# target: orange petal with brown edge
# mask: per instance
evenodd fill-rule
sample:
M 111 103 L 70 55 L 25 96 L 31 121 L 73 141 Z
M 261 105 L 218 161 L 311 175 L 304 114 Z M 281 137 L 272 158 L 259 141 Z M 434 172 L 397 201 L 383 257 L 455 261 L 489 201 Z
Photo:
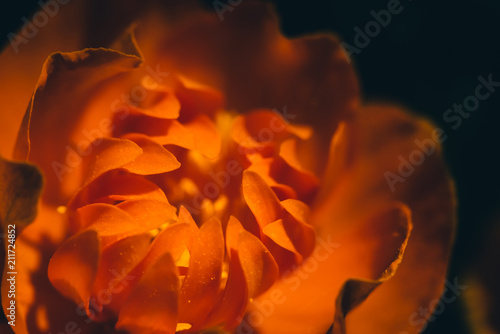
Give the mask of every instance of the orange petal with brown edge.
M 179 286 L 179 279 L 177 269 L 170 255 L 165 254 L 148 267 L 129 297 L 122 306 L 116 326 L 117 330 L 125 330 L 131 334 L 148 333 L 173 333 L 176 331 L 178 310 Z
M 214 306 L 218 295 L 220 284 L 224 254 L 224 240 L 220 223 L 217 219 L 213 218 L 203 224 L 193 239 L 189 249 L 190 253 L 189 269 L 181 288 L 179 300 L 179 322 L 192 324 L 193 330 L 200 329 L 209 313 Z M 201 290 L 204 294 L 199 294 Z
M 95 231 L 89 230 L 78 234 L 66 240 L 57 250 L 51 258 L 48 269 L 48 276 L 51 282 L 61 294 L 73 300 L 78 304 L 83 302 L 85 307 L 88 309 L 90 293 L 97 273 L 101 249 L 98 235 Z M 71 272 L 67 268 L 72 268 Z M 75 262 L 79 265 L 74 266 Z
M 171 153 L 161 145 L 150 139 L 147 136 L 139 134 L 127 134 L 122 138 L 130 140 L 137 144 L 143 151 L 141 155 L 134 160 L 124 165 L 123 168 L 129 171 L 129 172 L 141 175 L 147 175 L 165 173 L 176 169 L 180 167 L 180 164 L 172 153 Z
M 95 124 L 88 124 L 82 120 L 91 116 L 101 119 L 107 117 L 106 111 L 98 110 L 87 110 L 88 103 L 96 93 L 96 88 L 104 81 L 135 68 L 142 62 L 135 54 L 125 54 L 118 51 L 103 49 L 86 49 L 78 52 L 66 53 L 54 53 L 46 61 L 20 130 L 14 156 L 18 159 L 28 159 L 37 164 L 43 171 L 46 178 L 47 186 L 43 198 L 56 206 L 67 201 L 80 186 L 80 182 L 81 156 L 75 160 L 76 153 L 70 154 L 67 147 L 60 143 L 83 143 L 88 141 L 81 131 L 95 128 Z M 68 94 L 68 83 L 72 84 L 71 88 Z M 73 161 L 69 158 L 71 154 Z

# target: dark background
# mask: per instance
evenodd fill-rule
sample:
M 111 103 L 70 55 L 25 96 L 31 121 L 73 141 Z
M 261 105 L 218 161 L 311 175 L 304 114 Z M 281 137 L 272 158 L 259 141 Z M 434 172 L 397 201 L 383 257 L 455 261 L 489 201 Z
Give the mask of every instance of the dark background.
M 479 107 L 457 130 L 453 130 L 443 119 L 443 113 L 455 103 L 462 103 L 465 97 L 473 95 L 480 74 L 486 79 L 491 72 L 494 81 L 500 81 L 500 0 L 436 1 L 401 0 L 402 12 L 392 16 L 391 23 L 380 31 L 360 53 L 351 57 L 359 76 L 365 101 L 384 100 L 397 102 L 420 114 L 427 116 L 447 132 L 448 138 L 444 145 L 444 153 L 458 190 L 459 209 L 458 214 L 459 219 L 458 232 L 449 274 L 450 282 L 457 276 L 459 284 L 464 284 L 466 278 L 472 271 L 485 276 L 477 266 L 490 260 L 483 252 L 487 246 L 485 241 L 492 232 L 494 219 L 500 222 L 500 176 L 500 159 L 497 159 L 499 139 L 500 105 L 500 88 L 485 101 L 481 101 Z M 355 26 L 363 30 L 367 22 L 374 20 L 369 11 L 387 9 L 388 0 L 314 0 L 304 1 L 274 0 L 281 18 L 284 33 L 291 36 L 320 31 L 334 31 L 348 44 L 354 45 Z M 468 325 L 463 297 L 456 302 L 446 305 L 445 311 L 429 324 L 425 334 L 445 333 L 464 334 L 472 332 Z M 21 27 L 23 15 L 29 18 L 39 7 L 36 1 L 17 1 L 2 4 L 0 15 L 0 42 L 3 47 L 8 43 L 7 32 L 15 32 Z M 212 8 L 212 1 L 205 1 L 208 8 Z

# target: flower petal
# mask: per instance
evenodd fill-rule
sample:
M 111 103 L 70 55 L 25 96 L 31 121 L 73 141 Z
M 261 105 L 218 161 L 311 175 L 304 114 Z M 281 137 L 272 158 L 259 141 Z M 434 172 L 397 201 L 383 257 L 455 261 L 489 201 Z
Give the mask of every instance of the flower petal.
M 135 277 L 133 275 L 129 275 L 132 270 L 146 255 L 150 244 L 151 234 L 145 233 L 124 238 L 102 250 L 100 258 L 99 266 L 92 290 L 92 296 L 96 296 L 97 301 L 92 304 L 96 312 L 101 312 L 104 305 L 108 305 L 108 308 L 114 309 L 117 314 L 116 310 L 122 306 L 117 297 Z M 100 321 L 104 320 L 96 317 L 94 321 Z M 120 282 L 126 277 L 126 281 Z
M 221 148 L 221 140 L 216 127 L 214 123 L 208 116 L 204 115 L 199 115 L 189 122 L 185 124 L 186 129 L 191 133 L 192 133 L 195 145 L 194 149 L 198 151 L 203 154 L 210 159 L 215 159 L 219 155 Z
M 245 170 L 243 174 L 242 187 L 245 200 L 260 226 L 262 235 L 268 237 L 264 239 L 264 243 L 274 255 L 281 269 L 287 268 L 294 262 L 298 263 L 306 256 L 308 256 L 314 247 L 315 239 L 315 233 L 312 227 L 293 218 L 283 207 L 275 194 L 260 175 L 250 170 Z
M 284 273 L 282 279 L 250 305 L 248 316 L 241 326 L 250 326 L 263 333 L 274 332 L 323 334 L 328 330 L 334 319 L 336 297 L 342 284 L 351 277 L 362 277 L 375 280 L 390 266 L 409 232 L 408 210 L 399 204 L 390 204 L 361 213 L 352 219 L 353 228 L 341 234 L 320 235 L 313 253 L 301 264 Z M 262 305 L 268 305 L 265 309 Z
M 65 296 L 72 299 L 78 304 L 83 302 L 88 309 L 90 293 L 97 273 L 100 254 L 100 243 L 98 238 L 98 234 L 94 231 L 88 230 L 72 237 L 65 241 L 57 250 L 52 257 L 48 269 L 48 276 L 51 282 L 57 290 Z M 78 263 L 78 266 L 73 266 L 74 263 Z M 67 268 L 72 268 L 71 272 Z
M 165 201 L 166 199 L 165 195 L 161 189 L 153 183 L 140 176 L 128 173 L 122 170 L 116 170 L 104 174 L 81 189 L 69 203 L 67 208 L 75 210 L 86 205 L 98 202 L 112 204 L 116 201 L 122 201 L 142 199 Z
M 143 115 L 130 115 L 116 126 L 113 135 L 116 136 L 122 136 L 129 133 L 140 133 L 148 136 L 153 140 L 162 145 L 176 145 L 191 150 L 196 150 L 203 154 L 209 158 L 213 158 L 217 157 L 220 151 L 221 141 L 214 123 L 205 115 L 200 115 L 183 124 L 176 120 L 158 119 Z
M 352 129 L 343 122 L 341 122 L 331 139 L 328 159 L 325 170 L 325 174 L 321 181 L 321 191 L 317 196 L 316 201 L 321 201 L 324 197 L 329 195 L 336 186 L 347 169 L 352 164 L 353 156 L 353 147 L 355 138 L 352 133 Z
M 406 204 L 412 209 L 413 232 L 405 253 L 404 259 L 394 277 L 380 286 L 357 308 L 351 312 L 347 319 L 347 330 L 355 332 L 366 330 L 376 333 L 383 332 L 418 331 L 420 327 L 411 325 L 408 318 L 421 307 L 432 307 L 432 300 L 440 297 L 446 275 L 455 222 L 454 214 L 455 204 L 453 187 L 440 153 L 440 144 L 445 135 L 443 130 L 432 126 L 428 121 L 419 119 L 396 107 L 384 105 L 373 105 L 360 110 L 354 119 L 348 122 L 346 134 L 354 137 L 353 144 L 348 150 L 352 160 L 329 194 L 314 209 L 314 223 L 319 230 L 331 231 L 332 221 L 341 229 L 349 229 L 349 225 L 338 225 L 359 209 L 359 203 L 369 203 L 374 198 L 383 201 L 397 200 Z M 391 308 L 395 312 L 382 312 Z M 418 164 L 409 162 L 415 160 Z
M 244 314 L 248 301 L 248 291 L 243 271 L 239 262 L 239 258 L 236 253 L 236 250 L 232 249 L 232 253 L 229 263 L 228 275 L 226 285 L 222 295 L 207 318 L 206 325 L 208 327 L 217 326 L 223 324 L 226 329 L 230 330 L 236 326 Z
M 240 222 L 235 217 L 231 216 L 226 231 L 226 243 L 229 254 L 232 250 L 237 251 L 231 256 L 238 256 L 240 265 L 243 270 L 247 284 L 249 298 L 253 298 L 267 290 L 278 277 L 279 271 L 278 265 L 268 250 L 260 240 L 252 234 L 244 229 Z
M 140 225 L 149 226 L 154 227 L 173 222 L 177 219 L 176 212 L 176 208 L 169 204 L 165 197 L 165 199 L 160 201 L 159 200 L 143 199 L 125 201 L 116 205 L 119 208 L 126 212 Z
M 24 227 L 35 219 L 37 212 L 37 205 L 43 184 L 43 178 L 41 172 L 36 166 L 27 163 L 7 161 L 0 156 L 0 222 L 3 233 L 7 235 L 7 230 L 15 230 L 15 234 L 19 235 Z M 15 225 L 15 227 L 7 227 L 10 225 Z
M 101 138 L 99 144 L 95 146 L 92 153 L 89 157 L 89 161 L 86 170 L 85 185 L 106 172 L 122 167 L 134 161 L 143 154 L 143 150 L 137 144 L 130 140 L 125 139 L 107 138 Z M 135 167 L 132 164 L 132 169 Z
M 176 169 L 180 167 L 180 164 L 172 153 L 167 150 L 161 145 L 148 138 L 147 136 L 136 134 L 129 134 L 124 136 L 124 138 L 135 142 L 143 151 L 141 155 L 133 161 L 126 164 L 123 168 L 135 174 L 146 175 L 156 174 L 168 172 Z
M 57 4 L 57 14 L 50 17 L 42 29 L 26 24 L 17 32 L 10 32 L 7 37 L 11 43 L 0 53 L 0 71 L 4 80 L 0 80 L 0 99 L 2 103 L 0 111 L 1 118 L 0 127 L 0 154 L 5 157 L 11 158 L 17 135 L 30 99 L 33 93 L 33 88 L 36 84 L 42 67 L 47 57 L 54 52 L 61 51 L 73 51 L 82 48 L 85 34 L 85 26 L 83 22 L 86 18 L 80 14 L 85 12 L 86 2 L 82 1 L 72 1 L 62 5 Z M 63 31 L 71 31 L 71 34 L 60 33 Z M 26 31 L 25 35 L 22 29 Z
M 131 334 L 140 333 L 174 333 L 176 330 L 177 322 L 179 287 L 179 281 L 177 269 L 170 255 L 165 254 L 148 267 L 130 296 L 122 306 L 116 328 L 120 330 L 125 330 Z
M 43 197 L 56 205 L 60 205 L 69 199 L 79 185 L 78 179 L 79 173 L 71 173 L 81 167 L 81 157 L 85 156 L 85 152 L 70 152 L 71 148 L 60 143 L 88 143 L 83 130 L 95 129 L 89 125 L 82 123 L 83 116 L 89 117 L 89 112 L 86 108 L 91 98 L 98 92 L 97 88 L 102 82 L 139 66 L 142 60 L 135 55 L 127 55 L 117 51 L 102 49 L 86 49 L 82 51 L 70 53 L 54 53 L 47 59 L 45 63 L 27 112 L 24 118 L 17 142 L 14 156 L 19 159 L 28 159 L 38 165 L 44 172 L 47 181 L 47 187 Z M 93 110 L 93 114 L 100 113 L 99 119 L 103 119 L 104 115 L 101 110 Z M 59 182 L 64 176 L 65 183 Z M 52 98 L 57 95 L 57 99 Z
M 257 220 L 262 229 L 268 224 L 280 219 L 283 211 L 281 204 L 276 196 L 262 178 L 257 173 L 245 170 L 243 173 L 242 187 L 243 195 L 247 204 Z
M 144 25 L 137 30 L 138 43 L 144 46 L 143 51 L 146 59 L 169 71 L 177 71 L 195 80 L 217 88 L 227 96 L 228 108 L 245 112 L 257 108 L 280 108 L 286 105 L 291 114 L 301 114 L 293 120 L 318 125 L 322 132 L 328 137 L 335 127 L 337 120 L 358 105 L 358 86 L 355 74 L 343 52 L 338 41 L 330 36 L 321 35 L 287 39 L 280 32 L 278 21 L 269 4 L 248 1 L 238 4 L 238 9 L 224 15 L 222 23 L 217 15 L 191 8 L 187 15 L 185 9 L 193 4 L 189 2 L 184 6 L 168 6 L 168 10 L 160 9 L 144 19 Z M 167 15 L 175 19 L 165 22 L 161 15 Z
M 16 254 L 19 250 L 21 242 L 16 241 L 23 229 L 35 219 L 38 209 L 38 202 L 43 182 L 42 176 L 38 168 L 30 164 L 17 162 L 12 162 L 5 160 L 0 155 L 0 224 L 4 246 L 0 251 L 0 267 L 2 271 L 1 295 L 2 299 L 2 307 L 6 315 L 10 313 L 7 309 L 10 305 L 12 299 L 17 303 L 19 311 L 16 315 L 17 324 L 20 332 L 26 331 L 26 313 L 24 313 L 24 305 L 19 301 L 23 296 L 22 292 L 17 294 L 16 298 L 8 298 L 10 288 L 7 273 L 18 271 L 23 273 L 19 260 L 23 260 L 17 254 L 18 267 L 14 269 L 8 265 L 16 264 L 16 257 L 14 256 L 14 262 L 7 260 L 12 260 L 12 256 L 6 256 L 9 254 Z M 22 288 L 24 281 L 22 278 L 17 280 L 17 286 Z M 10 239 L 9 235 L 15 237 Z
M 19 333 L 30 333 L 45 332 L 50 329 L 55 328 L 63 330 L 68 321 L 64 319 L 72 319 L 82 310 L 84 315 L 84 309 L 59 293 L 49 281 L 47 270 L 51 258 L 56 249 L 68 237 L 67 226 L 67 217 L 53 207 L 48 206 L 42 202 L 38 210 L 38 214 L 34 222 L 27 226 L 17 238 L 16 243 L 17 298 L 16 329 Z M 82 330 L 82 334 L 89 334 L 101 330 L 105 324 L 93 322 L 88 323 L 87 318 L 76 318 L 78 326 Z
M 193 239 L 189 248 L 190 254 L 189 269 L 181 288 L 179 303 L 179 322 L 192 324 L 193 330 L 200 329 L 213 306 L 214 306 L 219 291 L 224 253 L 224 240 L 220 223 L 217 219 L 211 219 L 203 224 L 197 234 Z M 199 293 L 203 290 L 203 294 Z
M 178 119 L 181 106 L 179 101 L 172 91 L 166 90 L 145 90 L 145 99 L 140 103 L 139 107 L 129 106 L 132 111 L 153 117 L 163 119 Z
M 261 109 L 263 110 L 255 110 L 245 115 L 241 115 L 236 117 L 231 129 L 231 138 L 242 147 L 246 149 L 256 148 L 262 150 L 262 148 L 284 141 L 287 137 L 294 136 L 305 140 L 311 137 L 312 133 L 312 128 L 305 126 L 297 126 L 288 123 L 278 111 Z
M 145 219 L 143 214 L 137 220 L 127 212 L 116 206 L 100 203 L 96 203 L 88 205 L 77 210 L 77 216 L 82 229 L 95 230 L 98 234 L 101 241 L 102 248 L 104 249 L 109 245 L 123 238 L 131 235 L 144 233 L 155 229 L 167 222 L 163 218 L 165 213 L 156 214 L 152 220 Z
M 335 317 L 331 334 L 345 334 L 346 332 L 345 317 L 351 310 L 360 304 L 381 284 L 393 277 L 401 262 L 408 243 L 412 226 L 410 222 L 402 231 L 396 232 L 405 237 L 397 253 L 394 257 L 393 261 L 382 274 L 379 278 L 375 280 L 351 279 L 347 280 L 343 285 L 337 297 Z M 406 214 L 409 219 L 410 213 L 408 209 Z M 390 241 L 399 243 L 399 241 L 394 239 Z M 387 248 L 392 250 L 393 247 Z
M 187 223 L 183 223 L 181 222 L 168 226 L 165 230 L 161 231 L 152 243 L 144 262 L 143 266 L 147 266 L 165 253 L 169 253 L 174 261 L 175 262 L 181 257 L 186 248 L 191 242 L 192 237 L 197 231 Z
M 222 109 L 224 105 L 224 97 L 222 93 L 208 86 L 203 85 L 186 77 L 178 76 L 180 84 L 176 91 L 177 96 L 181 102 L 181 119 L 189 120 L 190 119 L 197 114 L 202 114 L 211 117 L 215 114 L 216 111 Z
M 278 277 L 279 271 L 278 265 L 267 249 L 258 238 L 249 232 L 244 230 L 240 232 L 238 246 L 238 256 L 246 279 L 248 283 L 248 294 L 251 299 L 259 295 L 271 287 Z

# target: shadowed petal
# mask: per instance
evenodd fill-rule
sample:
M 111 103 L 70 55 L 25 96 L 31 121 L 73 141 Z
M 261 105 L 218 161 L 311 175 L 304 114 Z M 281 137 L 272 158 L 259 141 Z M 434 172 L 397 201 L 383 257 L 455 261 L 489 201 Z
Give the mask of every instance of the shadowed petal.
M 377 280 L 350 279 L 345 282 L 340 290 L 339 295 L 337 296 L 335 317 L 331 334 L 346 334 L 345 316 L 354 308 L 360 304 L 381 284 L 390 279 L 394 275 L 402 260 L 409 239 L 412 226 L 409 221 L 407 226 L 401 226 L 402 230 L 397 232 L 404 238 L 400 247 L 394 257 L 393 261 Z M 410 214 L 409 210 L 406 211 L 407 219 Z
M 51 282 L 58 291 L 67 297 L 72 299 L 78 304 L 83 302 L 86 308 L 88 308 L 90 294 L 95 277 L 97 273 L 100 255 L 100 243 L 98 239 L 98 235 L 95 231 L 89 230 L 72 237 L 65 241 L 57 250 L 52 257 L 48 269 L 48 276 Z M 73 266 L 74 263 L 78 263 L 78 266 Z
M 148 267 L 130 296 L 122 307 L 116 327 L 117 329 L 126 330 L 130 333 L 134 334 L 151 333 L 174 333 L 176 328 L 177 322 L 179 287 L 179 281 L 177 269 L 170 255 L 165 254 Z
M 5 308 L 10 307 L 11 299 L 9 296 L 10 285 L 7 279 L 11 277 L 6 274 L 9 272 L 18 272 L 23 273 L 21 259 L 17 254 L 18 267 L 16 267 L 16 256 L 12 257 L 12 254 L 18 253 L 20 243 L 15 240 L 21 233 L 36 217 L 38 209 L 38 201 L 42 189 L 43 181 L 40 171 L 34 166 L 30 164 L 17 162 L 10 162 L 4 159 L 0 155 L 0 223 L 3 247 L 0 251 L 0 267 L 2 271 L 1 296 L 3 309 L 6 315 L 11 313 Z M 26 306 L 22 301 L 24 296 L 22 291 L 17 293 L 17 298 L 12 298 L 17 304 L 17 308 L 21 311 L 16 314 L 17 325 L 20 332 L 26 331 Z M 23 289 L 27 279 L 23 278 L 16 279 L 18 288 Z
M 153 63 L 159 63 L 163 69 L 182 73 L 195 80 L 217 88 L 227 96 L 228 108 L 244 112 L 258 108 L 282 108 L 287 105 L 290 117 L 285 119 L 313 124 L 328 138 L 336 126 L 336 121 L 358 106 L 358 87 L 355 74 L 336 38 L 325 35 L 319 35 L 288 39 L 283 36 L 279 29 L 278 20 L 269 4 L 249 1 L 238 4 L 238 9 L 225 16 L 223 23 L 215 14 L 192 8 L 192 2 L 177 6 L 165 5 L 165 9 L 145 17 L 137 32 L 138 43 L 143 47 L 145 57 Z M 160 13 L 172 19 L 165 22 Z M 190 7 L 189 16 L 183 9 Z

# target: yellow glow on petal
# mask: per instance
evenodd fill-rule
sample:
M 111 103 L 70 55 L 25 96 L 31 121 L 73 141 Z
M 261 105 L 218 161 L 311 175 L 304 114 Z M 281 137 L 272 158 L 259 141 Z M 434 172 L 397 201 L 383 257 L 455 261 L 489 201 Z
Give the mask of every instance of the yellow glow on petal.
M 191 149 L 188 153 L 188 158 L 189 162 L 187 162 L 191 165 L 194 165 L 204 172 L 209 173 L 212 169 L 212 164 L 209 159 L 206 158 L 203 154 L 198 151 L 192 150 Z
M 202 200 L 201 211 L 202 222 L 209 220 L 210 218 L 214 216 L 214 207 L 213 202 L 209 199 L 206 198 Z
M 189 195 L 192 196 L 196 195 L 198 193 L 198 189 L 194 182 L 190 179 L 186 178 L 182 178 L 180 181 L 179 186 L 183 191 L 184 193 Z
M 183 252 L 179 258 L 175 263 L 178 267 L 189 267 L 190 255 L 190 254 L 187 248 L 185 248 Z
M 176 331 L 178 331 L 189 330 L 192 326 L 191 324 L 187 323 L 178 323 L 176 327 Z
M 227 196 L 226 195 L 222 195 L 217 198 L 213 205 L 214 211 L 215 216 L 217 216 L 220 220 L 222 217 L 222 216 L 227 209 L 229 204 L 229 200 Z
M 223 111 L 225 112 L 220 112 L 216 114 L 215 122 L 216 126 L 217 129 L 222 138 L 223 142 L 227 142 L 227 140 L 230 136 L 230 130 L 235 119 L 236 115 L 229 112 Z

